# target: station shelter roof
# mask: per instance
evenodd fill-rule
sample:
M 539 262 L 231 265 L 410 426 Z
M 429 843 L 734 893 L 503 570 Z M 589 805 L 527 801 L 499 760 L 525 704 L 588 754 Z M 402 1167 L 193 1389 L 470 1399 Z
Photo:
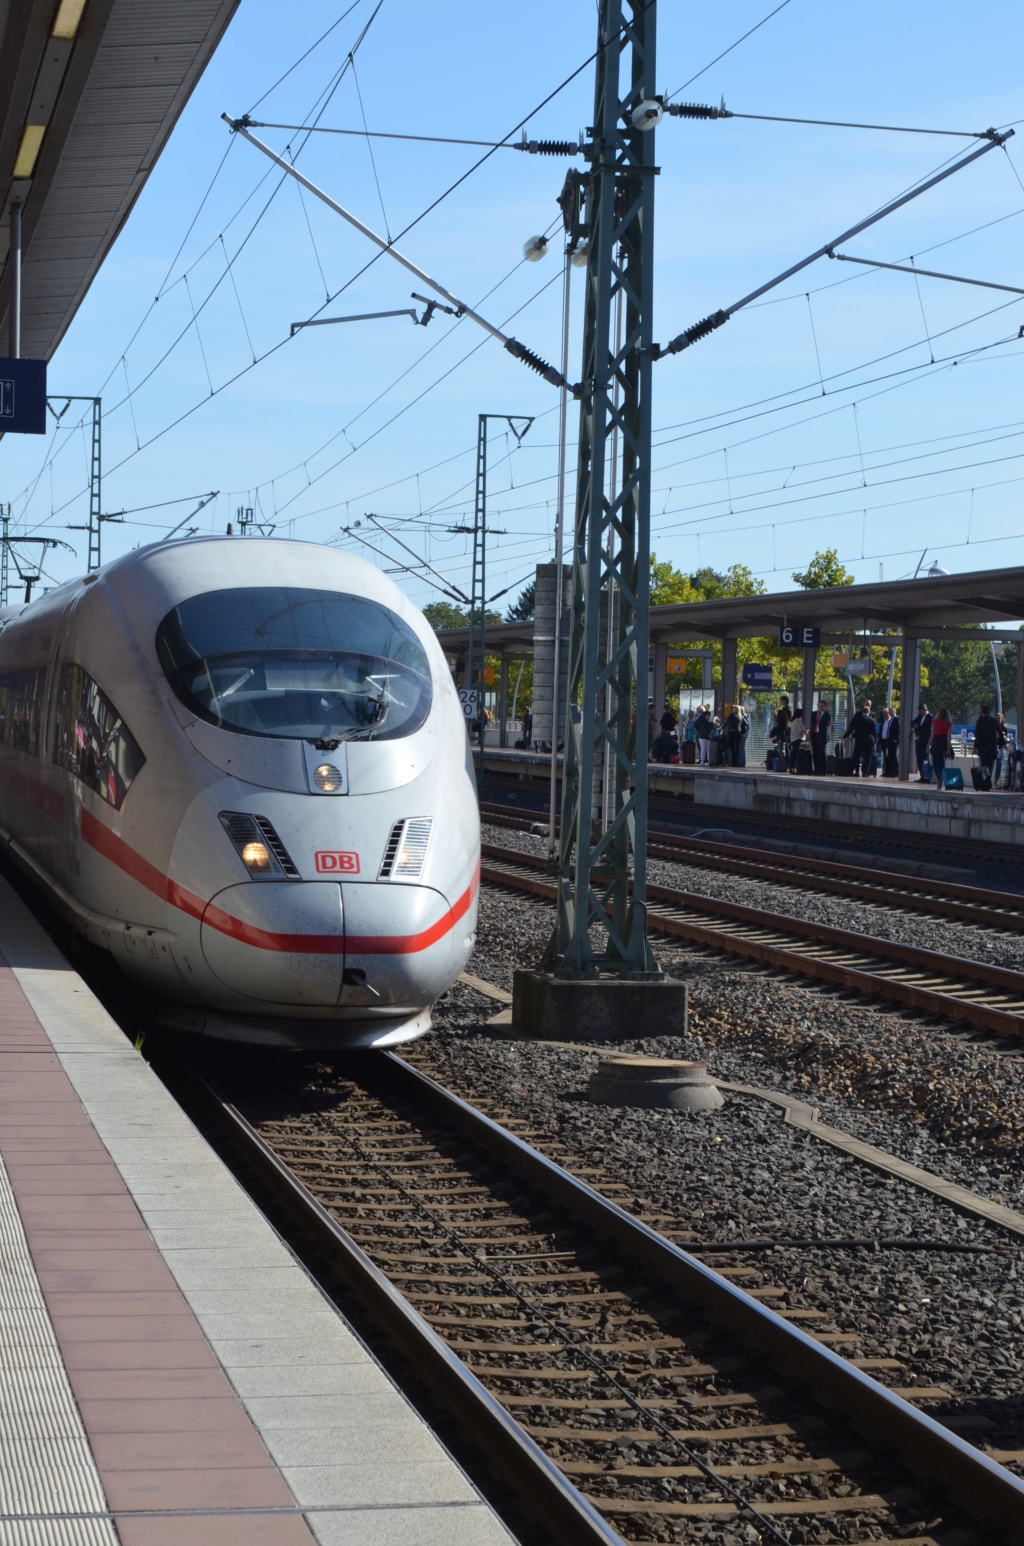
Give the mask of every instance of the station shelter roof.
M 1012 568 L 809 590 L 803 590 L 651 607 L 650 616 L 650 643 L 683 643 L 719 639 L 771 636 L 788 623 L 819 628 L 823 635 L 842 639 L 854 634 L 875 635 L 897 631 L 924 638 L 940 638 L 967 625 L 995 625 L 991 637 L 1015 637 L 1024 614 L 1024 568 Z M 487 652 L 512 656 L 533 653 L 533 620 L 486 626 Z M 469 628 L 440 631 L 439 640 L 449 654 L 457 654 L 468 646 Z
M 0 286 L 0 356 L 7 353 L 8 270 L 11 203 L 22 206 L 22 299 L 21 352 L 24 357 L 50 360 L 130 211 L 237 6 L 236 0 L 19 0 L 0 0 L 0 258 L 4 271 Z

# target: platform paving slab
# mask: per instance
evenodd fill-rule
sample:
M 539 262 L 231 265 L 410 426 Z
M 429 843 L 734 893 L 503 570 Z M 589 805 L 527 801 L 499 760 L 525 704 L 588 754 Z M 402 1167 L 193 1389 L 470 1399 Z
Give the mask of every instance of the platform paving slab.
M 65 1490 L 76 1462 L 91 1468 L 84 1510 L 39 1532 L 23 1510 L 62 1513 L 50 1494 L 18 1494 L 19 1520 L 0 1509 L 0 1546 L 38 1539 L 52 1546 L 192 1546 L 296 1546 L 313 1538 L 325 1545 L 510 1546 L 512 1538 L 447 1452 L 303 1269 L 7 884 L 0 880 L 0 1159 L 0 1213 L 23 1231 L 26 1268 L 13 1288 L 9 1272 L 0 1269 L 0 1421 L 8 1417 L 8 1383 L 36 1363 L 64 1392 L 59 1419 L 23 1412 L 25 1451 L 50 1461 L 41 1471 Z

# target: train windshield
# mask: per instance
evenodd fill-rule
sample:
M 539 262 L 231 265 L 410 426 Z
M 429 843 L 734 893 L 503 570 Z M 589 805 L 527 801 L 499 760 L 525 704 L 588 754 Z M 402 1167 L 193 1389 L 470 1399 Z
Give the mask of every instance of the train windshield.
M 311 740 L 354 739 L 393 740 L 410 734 L 425 722 L 431 703 L 431 677 L 426 653 L 413 632 L 395 613 L 380 604 L 355 595 L 304 588 L 260 587 L 222 590 L 191 598 L 172 610 L 159 625 L 156 642 L 160 662 L 178 698 L 201 718 L 230 730 L 251 735 Z

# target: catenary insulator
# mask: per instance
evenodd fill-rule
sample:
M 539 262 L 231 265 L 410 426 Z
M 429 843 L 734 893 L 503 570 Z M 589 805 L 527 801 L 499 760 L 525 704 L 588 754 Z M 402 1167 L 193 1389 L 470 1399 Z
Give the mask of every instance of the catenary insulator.
M 681 103 L 668 105 L 666 110 L 670 115 L 691 119 L 699 119 L 703 120 L 724 118 L 733 116 L 723 105 L 718 107 L 702 104 Z
M 676 353 L 694 344 L 728 321 L 728 312 L 719 310 L 684 331 L 663 348 L 658 350 L 659 355 Z
M 580 153 L 580 147 L 577 142 L 563 141 L 524 141 L 514 145 L 515 149 L 533 154 L 537 154 L 545 156 L 574 156 Z
M 514 338 L 509 338 L 504 346 L 508 352 L 534 370 L 550 383 L 556 386 L 561 386 L 565 384 L 561 373 L 555 368 Z

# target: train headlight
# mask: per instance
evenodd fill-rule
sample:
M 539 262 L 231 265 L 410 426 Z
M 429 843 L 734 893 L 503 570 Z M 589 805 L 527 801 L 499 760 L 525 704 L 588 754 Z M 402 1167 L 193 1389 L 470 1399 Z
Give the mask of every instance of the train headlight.
M 272 867 L 272 861 L 269 849 L 265 843 L 256 841 L 249 841 L 241 850 L 241 859 L 251 873 L 268 873 Z
M 340 769 L 330 764 L 322 763 L 314 769 L 312 777 L 316 788 L 322 792 L 334 793 L 343 787 L 343 776 Z

